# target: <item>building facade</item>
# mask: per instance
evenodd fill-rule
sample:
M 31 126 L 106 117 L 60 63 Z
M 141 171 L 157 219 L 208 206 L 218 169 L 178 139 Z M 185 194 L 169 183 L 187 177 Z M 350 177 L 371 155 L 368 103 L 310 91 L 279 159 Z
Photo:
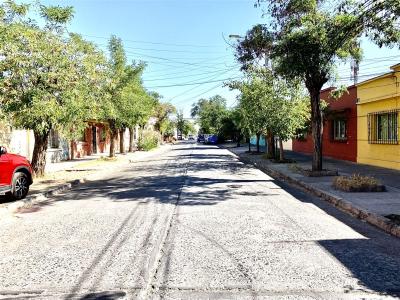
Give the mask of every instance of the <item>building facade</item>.
M 330 94 L 334 88 L 328 88 L 321 91 L 320 97 L 328 103 L 328 107 L 324 122 L 322 148 L 323 156 L 328 157 L 356 162 L 357 158 L 357 89 L 354 85 L 347 88 L 347 89 L 339 99 L 333 99 Z M 293 151 L 309 154 L 313 153 L 313 140 L 310 133 L 293 140 L 292 147 Z
M 400 102 L 400 63 L 391 67 L 391 72 L 382 75 L 362 82 L 357 85 L 358 94 L 357 113 L 358 147 L 357 162 L 372 165 L 400 170 L 399 122 Z

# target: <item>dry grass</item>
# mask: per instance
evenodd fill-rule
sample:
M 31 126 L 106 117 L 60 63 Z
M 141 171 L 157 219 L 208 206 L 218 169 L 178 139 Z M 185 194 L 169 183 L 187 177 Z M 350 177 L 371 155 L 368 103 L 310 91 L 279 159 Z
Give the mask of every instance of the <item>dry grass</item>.
M 304 169 L 299 166 L 300 165 L 295 164 L 290 165 L 288 166 L 289 170 L 293 171 L 291 172 L 302 174 L 303 170 Z
M 333 187 L 336 189 L 348 192 L 381 192 L 385 191 L 385 186 L 381 184 L 379 180 L 373 177 L 367 176 L 363 176 L 359 174 L 354 174 L 350 176 L 339 176 L 333 179 Z
M 101 156 L 101 157 L 97 159 L 97 161 L 106 162 L 113 162 L 119 160 L 117 159 L 119 158 L 115 157 Z

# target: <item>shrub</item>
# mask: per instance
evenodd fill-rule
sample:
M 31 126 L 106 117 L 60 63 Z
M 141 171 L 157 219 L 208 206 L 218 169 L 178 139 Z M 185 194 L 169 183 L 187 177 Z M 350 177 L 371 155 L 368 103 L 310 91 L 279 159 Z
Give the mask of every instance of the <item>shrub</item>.
M 157 147 L 159 142 L 160 138 L 158 133 L 154 131 L 143 131 L 142 136 L 139 138 L 138 145 L 137 145 L 139 150 L 148 151 L 152 149 Z
M 385 186 L 381 184 L 381 182 L 375 178 L 367 176 L 363 176 L 359 174 L 354 174 L 350 176 L 340 176 L 336 177 L 333 181 L 333 187 L 336 189 L 348 192 L 381 192 L 385 191 Z

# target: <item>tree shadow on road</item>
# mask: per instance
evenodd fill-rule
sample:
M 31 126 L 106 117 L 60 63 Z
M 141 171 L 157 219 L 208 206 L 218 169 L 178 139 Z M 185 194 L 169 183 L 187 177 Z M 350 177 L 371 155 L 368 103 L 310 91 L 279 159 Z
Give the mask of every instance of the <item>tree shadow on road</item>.
M 100 201 L 152 201 L 166 204 L 175 202 L 178 195 L 184 186 L 184 200 L 179 202 L 178 205 L 214 205 L 232 198 L 232 195 L 247 194 L 237 190 L 241 187 L 252 183 L 272 181 L 272 179 L 243 179 L 251 172 L 251 167 L 232 159 L 232 155 L 212 155 L 196 154 L 190 155 L 182 154 L 176 159 L 160 159 L 141 165 L 136 163 L 128 166 L 116 176 L 103 180 L 95 180 L 42 202 L 35 206 L 42 208 L 51 205 L 56 201 L 76 201 L 96 198 Z M 257 196 L 265 196 L 276 195 L 268 190 L 257 192 Z M 225 175 L 227 177 L 213 177 L 213 170 L 218 171 L 220 176 Z M 204 176 L 197 173 L 205 171 Z M 190 166 L 185 164 L 190 159 Z M 228 175 L 237 175 L 234 178 Z M 186 171 L 189 166 L 189 173 Z

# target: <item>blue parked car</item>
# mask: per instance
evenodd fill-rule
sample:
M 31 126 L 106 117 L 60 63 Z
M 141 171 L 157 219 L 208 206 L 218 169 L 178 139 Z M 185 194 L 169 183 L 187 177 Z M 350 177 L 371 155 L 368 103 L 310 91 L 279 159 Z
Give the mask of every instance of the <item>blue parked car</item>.
M 204 135 L 204 143 L 207 144 L 217 144 L 218 140 L 218 139 L 217 135 L 213 134 L 206 134 L 208 135 Z

